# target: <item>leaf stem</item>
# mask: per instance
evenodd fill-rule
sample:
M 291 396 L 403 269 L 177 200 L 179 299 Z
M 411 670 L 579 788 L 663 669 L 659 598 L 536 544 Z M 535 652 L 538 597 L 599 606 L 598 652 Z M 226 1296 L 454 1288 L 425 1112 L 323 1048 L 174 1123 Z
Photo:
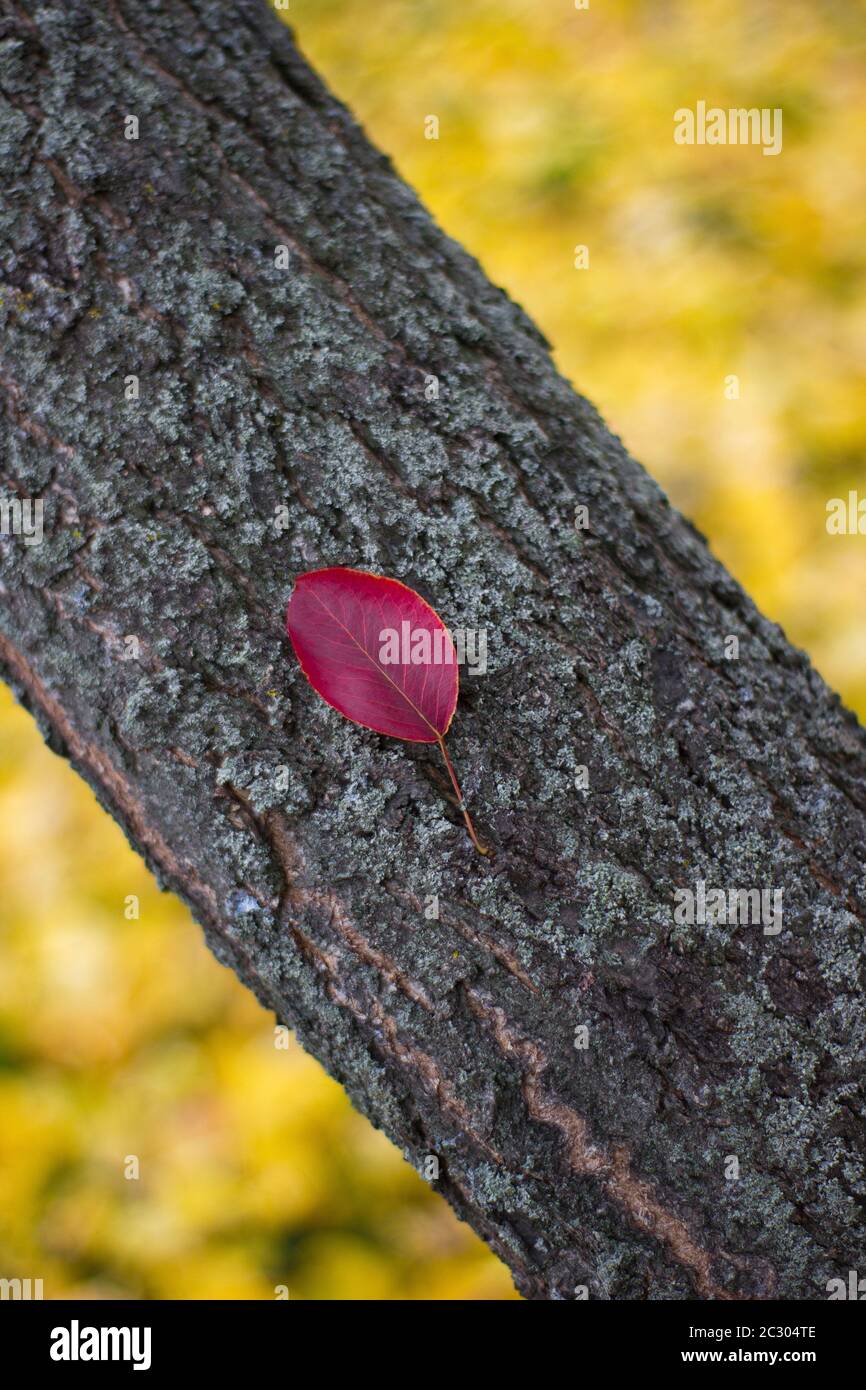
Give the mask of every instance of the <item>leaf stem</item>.
M 489 855 L 489 850 L 480 843 L 477 837 L 460 788 L 442 735 L 437 735 L 439 745 L 456 795 L 459 808 L 462 812 L 468 833 L 474 846 L 480 855 Z

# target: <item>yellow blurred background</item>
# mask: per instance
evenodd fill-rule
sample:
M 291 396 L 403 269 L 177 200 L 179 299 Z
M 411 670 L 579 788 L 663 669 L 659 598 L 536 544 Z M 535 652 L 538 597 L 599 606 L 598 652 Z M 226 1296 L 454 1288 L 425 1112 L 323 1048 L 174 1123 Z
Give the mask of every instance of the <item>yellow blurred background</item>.
M 866 241 L 866 12 L 859 0 L 682 0 L 591 0 L 589 11 L 560 0 L 291 0 L 288 17 L 309 57 L 443 224 L 534 317 L 553 344 L 558 365 L 707 535 L 718 555 L 859 714 L 866 715 L 866 537 L 827 535 L 826 501 L 856 488 L 866 497 Z M 515 1297 L 509 1275 L 297 1046 L 275 1048 L 273 1020 L 209 955 L 185 908 L 157 888 L 83 784 L 43 747 L 34 726 L 3 691 L 0 717 L 0 1277 L 43 1278 L 46 1297 L 270 1298 L 281 1284 L 297 1299 L 495 1299 Z M 784 151 L 773 159 L 754 146 L 676 146 L 672 112 L 697 104 L 783 108 Z M 137 1155 L 141 1177 L 128 1181 L 117 1155 Z M 439 140 L 424 139 L 427 116 L 439 117 Z M 589 269 L 574 268 L 575 246 L 588 247 Z M 123 915 L 129 894 L 140 898 L 139 920 Z

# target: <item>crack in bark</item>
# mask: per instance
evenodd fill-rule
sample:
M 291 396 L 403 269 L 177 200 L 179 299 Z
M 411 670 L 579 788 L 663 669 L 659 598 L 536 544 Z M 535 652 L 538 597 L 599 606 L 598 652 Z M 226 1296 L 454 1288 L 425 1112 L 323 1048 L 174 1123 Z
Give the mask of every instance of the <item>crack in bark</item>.
M 473 989 L 469 987 L 466 991 L 472 1009 L 491 1026 L 498 1044 L 505 1055 L 518 1058 L 523 1064 L 523 1090 L 530 1113 L 539 1122 L 555 1127 L 564 1137 L 569 1164 L 576 1174 L 597 1179 L 610 1197 L 619 1205 L 636 1228 L 664 1243 L 676 1261 L 690 1270 L 697 1290 L 703 1298 L 729 1301 L 747 1297 L 723 1288 L 713 1276 L 713 1263 L 720 1259 L 740 1261 L 725 1251 L 712 1252 L 698 1244 L 683 1221 L 660 1200 L 651 1184 L 632 1173 L 628 1148 L 617 1144 L 607 1151 L 592 1140 L 586 1119 L 542 1087 L 542 1078 L 548 1064 L 544 1053 L 536 1043 L 519 1036 L 500 1007 L 492 1006 Z M 776 1286 L 766 1287 L 767 1274 L 762 1298 L 771 1298 Z

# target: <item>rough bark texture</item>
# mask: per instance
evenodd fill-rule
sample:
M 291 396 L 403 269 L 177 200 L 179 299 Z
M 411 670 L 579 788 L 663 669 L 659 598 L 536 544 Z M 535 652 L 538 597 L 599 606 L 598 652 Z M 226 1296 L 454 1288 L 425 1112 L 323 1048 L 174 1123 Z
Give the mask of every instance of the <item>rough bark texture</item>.
M 4 494 L 45 499 L 45 543 L 2 537 L 0 652 L 6 676 L 57 752 L 71 759 L 163 883 L 188 901 L 213 948 L 346 1087 L 357 1105 L 417 1163 L 438 1156 L 438 1189 L 508 1262 L 527 1297 L 637 1299 L 826 1297 L 826 1281 L 864 1263 L 863 966 L 866 736 L 808 663 L 755 607 L 591 409 L 553 370 L 543 337 L 467 255 L 444 236 L 259 4 L 211 0 L 68 0 L 54 8 L 2 0 L 0 12 L 0 179 L 2 469 Z M 396 744 L 341 721 L 304 683 L 282 628 L 295 573 L 336 562 L 377 569 L 416 586 L 454 626 L 488 627 L 490 672 L 465 680 L 450 747 L 493 862 L 473 853 L 434 748 Z M 784 927 L 676 925 L 673 892 L 701 880 L 713 886 L 783 888 Z M 575 504 L 589 506 L 590 531 L 574 529 Z M 140 376 L 141 400 L 124 400 L 127 375 Z M 740 660 L 724 659 L 725 635 L 739 636 Z M 123 138 L 127 113 L 140 118 L 139 141 Z M 739 1157 L 740 1180 L 725 1180 L 726 1156 Z M 589 1026 L 588 1050 L 574 1048 L 576 1026 Z M 578 766 L 589 768 L 589 790 L 574 790 Z M 439 377 L 439 400 L 425 399 L 427 376 Z M 289 247 L 289 270 L 274 265 L 278 245 Z M 436 893 L 440 920 L 423 915 Z

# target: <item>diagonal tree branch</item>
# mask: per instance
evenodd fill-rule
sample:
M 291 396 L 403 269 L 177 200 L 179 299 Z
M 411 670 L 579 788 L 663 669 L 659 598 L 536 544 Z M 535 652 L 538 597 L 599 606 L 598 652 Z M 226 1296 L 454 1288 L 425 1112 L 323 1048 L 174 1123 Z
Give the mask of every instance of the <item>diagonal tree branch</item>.
M 3 497 L 44 503 L 43 543 L 0 538 L 0 663 L 55 751 L 71 759 L 163 883 L 190 903 L 213 949 L 298 1036 L 510 1266 L 529 1298 L 826 1298 L 826 1284 L 862 1260 L 864 1232 L 864 915 L 866 911 L 866 735 L 808 664 L 763 617 L 591 409 L 554 371 L 542 335 L 433 221 L 300 57 L 289 34 L 254 0 L 71 0 L 61 9 L 0 0 L 0 316 Z M 435 748 L 397 744 L 346 724 L 305 686 L 282 628 L 295 574 L 332 563 L 392 573 L 427 596 L 452 626 L 487 630 L 489 671 L 466 674 L 451 744 L 492 860 L 473 852 Z M 701 891 L 769 893 L 742 900 L 701 922 Z

